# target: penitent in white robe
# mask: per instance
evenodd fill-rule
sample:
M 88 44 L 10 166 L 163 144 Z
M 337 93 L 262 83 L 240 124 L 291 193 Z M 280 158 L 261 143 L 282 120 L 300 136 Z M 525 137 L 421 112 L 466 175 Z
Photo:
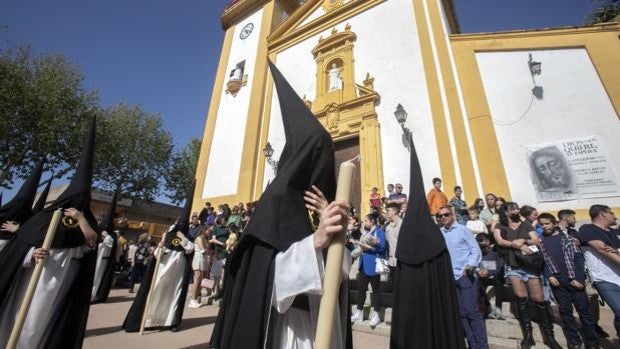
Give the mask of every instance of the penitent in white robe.
M 178 306 L 183 306 L 185 302 L 178 302 L 182 292 L 184 275 L 188 272 L 189 266 L 186 259 L 185 254 L 191 254 L 194 250 L 194 244 L 187 239 L 183 239 L 182 244 L 184 251 L 176 251 L 165 249 L 164 254 L 158 262 L 159 266 L 157 274 L 152 277 L 155 283 L 151 292 L 151 301 L 149 309 L 146 315 L 145 327 L 156 327 L 171 326 Z M 156 249 L 155 254 L 159 253 Z
M 96 265 L 92 290 L 91 301 L 96 300 L 96 295 L 98 291 L 106 269 L 108 265 L 111 261 L 110 256 L 114 241 L 112 237 L 108 234 L 101 243 L 98 244 L 98 251 Z
M 272 301 L 272 305 L 277 310 L 273 341 L 275 348 L 298 349 L 313 348 L 313 344 L 317 326 L 319 309 L 322 292 L 322 282 L 324 275 L 324 263 L 322 251 L 314 249 L 313 235 L 291 245 L 287 250 L 276 255 L 274 277 L 274 285 Z M 346 252 L 342 267 L 342 280 L 340 292 L 339 308 L 335 315 L 334 330 L 331 340 L 330 349 L 346 348 L 346 320 L 348 315 L 347 308 L 348 271 L 351 265 L 350 253 Z M 291 307 L 296 295 L 307 294 L 309 299 L 309 312 Z
M 45 341 L 49 336 L 52 325 L 56 320 L 54 316 L 60 313 L 59 309 L 79 270 L 79 261 L 90 248 L 85 246 L 65 249 L 50 249 L 49 255 L 44 262 L 44 267 L 39 281 L 17 345 L 17 349 L 34 349 L 43 348 Z M 31 263 L 34 248 L 29 251 L 8 295 L 0 307 L 1 311 L 0 316 L 0 348 L 4 348 L 8 342 L 18 310 L 21 304 L 34 268 L 34 263 Z

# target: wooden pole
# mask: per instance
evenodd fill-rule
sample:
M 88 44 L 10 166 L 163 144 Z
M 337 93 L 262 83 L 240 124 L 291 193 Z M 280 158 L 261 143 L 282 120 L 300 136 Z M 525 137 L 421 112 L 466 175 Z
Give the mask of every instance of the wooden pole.
M 338 299 L 342 275 L 342 265 L 345 247 L 345 236 L 346 232 L 344 231 L 334 236 L 330 242 L 328 249 L 325 270 L 323 293 L 320 304 L 316 335 L 314 349 L 329 349 L 335 320 L 334 317 L 335 313 L 338 308 Z M 336 201 L 344 202 L 348 204 L 350 200 L 351 187 L 355 170 L 355 165 L 350 161 L 341 163 L 339 172 L 336 196 Z
M 144 330 L 147 316 L 151 301 L 151 294 L 155 284 L 159 267 L 161 257 L 163 253 L 165 247 L 158 248 L 158 252 L 155 258 L 156 258 L 155 265 L 147 297 L 144 310 L 142 315 L 140 329 L 139 335 L 143 335 Z M 165 242 L 165 233 L 161 240 Z
M 21 334 L 22 329 L 38 284 L 43 268 L 45 259 L 36 259 L 36 264 L 30 279 L 24 298 L 20 307 L 6 348 L 9 349 L 15 349 Z M 43 244 L 41 248 L 49 251 L 55 235 L 62 213 L 62 209 L 60 208 L 53 213 Z

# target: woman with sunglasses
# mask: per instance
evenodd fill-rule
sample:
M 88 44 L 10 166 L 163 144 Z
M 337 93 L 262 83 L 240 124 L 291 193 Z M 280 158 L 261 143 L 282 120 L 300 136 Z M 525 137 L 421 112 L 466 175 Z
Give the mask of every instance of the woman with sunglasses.
M 538 253 L 540 241 L 534 227 L 527 221 L 521 221 L 519 205 L 513 202 L 506 202 L 499 210 L 499 225 L 493 230 L 493 234 L 503 256 L 505 264 L 505 276 L 509 281 L 513 291 L 517 298 L 516 302 L 518 318 L 523 334 L 523 339 L 521 343 L 521 348 L 528 349 L 535 344 L 528 304 L 528 289 L 531 300 L 534 304 L 543 332 L 543 343 L 553 349 L 560 349 L 561 347 L 555 340 L 553 330 L 553 322 L 544 300 L 541 279 L 541 266 L 535 267 L 531 265 L 526 265 L 522 258 L 518 259 L 517 253 L 530 256 Z

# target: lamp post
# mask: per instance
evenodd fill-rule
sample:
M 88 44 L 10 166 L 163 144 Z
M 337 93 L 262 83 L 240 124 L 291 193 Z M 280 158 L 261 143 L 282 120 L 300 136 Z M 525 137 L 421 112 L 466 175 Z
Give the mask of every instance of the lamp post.
M 541 75 L 542 70 L 541 65 L 542 67 L 542 63 L 538 61 L 534 61 L 530 52 L 529 54 L 528 65 L 531 75 L 534 86 L 532 90 L 533 95 L 538 99 L 543 99 L 543 87 L 538 85 L 537 84 L 535 78 L 536 75 Z
M 269 142 L 267 142 L 263 150 L 263 153 L 268 163 L 271 167 L 274 172 L 274 174 L 277 174 L 278 161 L 273 160 L 272 157 L 274 152 L 273 148 Z
M 410 146 L 409 141 L 411 132 L 405 125 L 406 120 L 408 115 L 403 106 L 399 103 L 398 104 L 394 113 L 395 116 L 397 121 L 400 125 L 402 129 L 403 133 L 403 143 L 409 150 Z
M 541 67 L 542 63 L 537 61 L 535 61 L 532 59 L 532 55 L 533 54 L 529 53 L 529 56 L 528 65 L 533 79 L 535 75 L 540 75 L 541 73 Z

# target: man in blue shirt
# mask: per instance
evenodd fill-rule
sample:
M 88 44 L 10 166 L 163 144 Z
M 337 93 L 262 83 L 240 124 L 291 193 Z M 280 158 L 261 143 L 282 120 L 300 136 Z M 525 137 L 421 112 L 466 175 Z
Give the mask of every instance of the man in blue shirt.
M 487 349 L 488 347 L 485 323 L 478 309 L 477 297 L 478 293 L 478 282 L 473 273 L 481 260 L 481 251 L 473 233 L 469 229 L 462 225 L 457 223 L 450 206 L 444 206 L 439 209 L 436 216 L 442 226 L 441 230 L 447 246 L 450 255 L 454 277 L 456 283 L 461 319 L 462 324 L 469 344 L 469 348 L 476 349 L 482 348 Z

